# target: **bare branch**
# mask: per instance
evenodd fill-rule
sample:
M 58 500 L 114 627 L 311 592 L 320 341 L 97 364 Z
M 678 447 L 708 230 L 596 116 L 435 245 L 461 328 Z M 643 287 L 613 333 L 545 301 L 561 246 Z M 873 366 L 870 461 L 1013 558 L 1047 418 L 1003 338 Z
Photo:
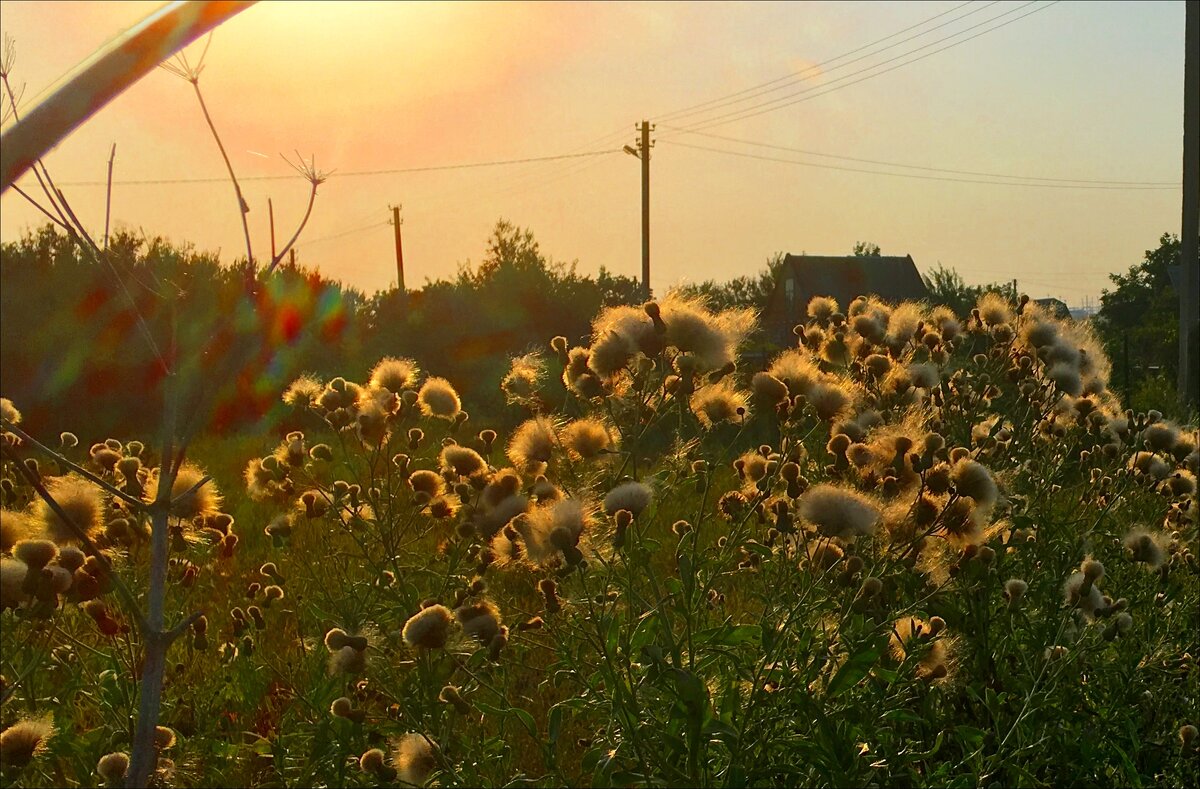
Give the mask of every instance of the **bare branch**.
M 18 436 L 23 441 L 33 446 L 60 464 L 68 468 L 109 493 L 141 511 L 146 510 L 146 502 L 121 490 L 41 443 L 19 428 L 6 420 L 0 420 L 0 424 L 6 430 Z
M 248 265 L 253 266 L 254 259 L 247 217 L 249 206 L 244 197 L 235 173 L 219 134 L 208 110 L 198 83 L 199 71 L 195 71 L 193 76 L 187 79 L 192 84 L 206 122 L 215 141 L 226 167 L 238 201 L 239 214 L 242 223 L 246 247 Z
M 191 614 L 178 624 L 163 635 L 168 644 L 172 643 L 180 636 L 193 624 L 203 616 L 203 611 L 198 611 Z
M 73 228 L 54 216 L 43 206 L 27 193 L 14 184 L 10 187 L 42 213 L 52 222 L 71 234 L 73 233 Z
M 147 621 L 143 615 L 133 594 L 116 573 L 111 563 L 87 534 L 80 528 L 51 495 L 32 470 L 28 468 L 10 445 L 4 443 L 2 447 L 4 453 L 12 462 L 14 466 L 40 497 L 83 545 L 87 553 L 96 558 L 103 568 L 125 606 L 129 615 L 137 622 L 140 631 L 144 634 L 149 632 Z

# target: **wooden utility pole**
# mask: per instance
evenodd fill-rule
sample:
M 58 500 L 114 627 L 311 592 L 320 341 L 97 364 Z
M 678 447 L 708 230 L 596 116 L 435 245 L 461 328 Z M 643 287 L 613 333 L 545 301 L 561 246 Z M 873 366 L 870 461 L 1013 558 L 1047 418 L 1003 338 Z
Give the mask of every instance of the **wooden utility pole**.
M 1198 245 L 1200 241 L 1200 0 L 1187 0 L 1185 30 L 1184 119 L 1182 184 L 1183 192 L 1180 243 L 1180 293 L 1178 389 L 1180 398 L 1187 403 L 1196 404 L 1198 397 L 1195 384 L 1198 372 L 1194 349 L 1198 318 L 1198 291 L 1200 287 L 1200 265 Z
M 268 198 L 269 217 L 271 248 L 271 261 L 274 262 L 277 257 L 274 219 L 272 199 Z
M 635 140 L 636 148 L 626 145 L 624 151 L 641 159 L 642 233 L 642 289 L 644 298 L 650 299 L 650 254 L 649 250 L 650 220 L 649 210 L 650 190 L 649 182 L 650 174 L 650 149 L 655 142 L 649 138 L 654 126 L 644 119 L 636 128 L 640 133 L 639 139 Z
M 394 229 L 396 263 L 397 267 L 397 289 L 402 295 L 406 290 L 405 285 L 403 259 L 402 240 L 400 210 L 401 206 L 391 206 L 392 214 L 392 222 Z

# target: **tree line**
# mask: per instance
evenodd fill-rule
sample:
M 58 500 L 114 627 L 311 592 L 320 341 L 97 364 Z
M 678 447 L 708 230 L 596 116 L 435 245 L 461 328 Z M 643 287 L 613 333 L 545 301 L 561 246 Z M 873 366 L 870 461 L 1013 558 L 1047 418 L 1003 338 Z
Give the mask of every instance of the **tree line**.
M 489 236 L 481 262 L 461 264 L 455 275 L 402 294 L 395 289 L 367 295 L 300 265 L 283 265 L 248 295 L 245 260 L 224 266 L 215 254 L 123 231 L 113 235 L 108 252 L 112 267 L 98 267 L 50 224 L 0 247 L 0 389 L 21 407 L 31 428 L 44 434 L 82 423 L 97 432 L 91 439 L 153 431 L 161 402 L 162 366 L 156 357 L 182 347 L 204 347 L 198 374 L 218 376 L 216 358 L 236 348 L 254 357 L 236 379 L 206 382 L 220 392 L 206 428 L 226 432 L 284 418 L 276 393 L 299 374 L 363 376 L 383 356 L 404 356 L 452 382 L 472 407 L 488 414 L 500 414 L 504 405 L 498 386 L 513 356 L 540 349 L 547 336 L 563 335 L 572 344 L 587 342 L 591 319 L 602 307 L 641 301 L 639 281 L 601 269 L 595 276 L 578 272 L 577 264 L 554 260 L 541 250 L 532 232 L 500 219 Z M 1166 271 L 1179 257 L 1178 239 L 1166 234 L 1129 273 L 1114 275 L 1095 323 L 1114 364 L 1114 383 L 1151 400 L 1177 367 L 1177 297 Z M 708 299 L 713 307 L 766 307 L 783 255 L 778 253 L 757 274 L 685 285 L 684 291 Z M 939 265 L 924 278 L 933 300 L 966 314 L 983 292 L 994 289 L 1015 300 L 1011 284 L 968 285 L 954 270 Z M 236 329 L 226 337 L 210 337 L 219 315 L 237 314 Z M 879 255 L 879 246 L 859 242 L 855 255 Z

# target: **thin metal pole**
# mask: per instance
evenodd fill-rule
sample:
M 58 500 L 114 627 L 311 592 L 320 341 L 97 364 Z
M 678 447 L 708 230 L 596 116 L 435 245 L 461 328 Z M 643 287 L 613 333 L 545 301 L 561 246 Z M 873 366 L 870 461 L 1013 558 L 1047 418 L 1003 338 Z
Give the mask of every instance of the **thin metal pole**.
M 1183 193 L 1180 244 L 1180 295 L 1178 391 L 1181 401 L 1195 405 L 1198 397 L 1196 389 L 1197 363 L 1194 350 L 1198 319 L 1198 303 L 1200 284 L 1200 265 L 1198 245 L 1200 241 L 1200 0 L 1186 0 L 1185 44 L 1184 111 L 1183 167 L 1182 180 Z

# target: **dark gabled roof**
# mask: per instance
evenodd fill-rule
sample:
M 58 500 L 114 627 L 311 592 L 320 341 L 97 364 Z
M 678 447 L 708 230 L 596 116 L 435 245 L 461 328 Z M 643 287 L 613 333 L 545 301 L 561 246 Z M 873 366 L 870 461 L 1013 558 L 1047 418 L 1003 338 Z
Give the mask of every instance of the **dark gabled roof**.
M 1046 297 L 1032 300 L 1037 304 L 1050 312 L 1055 317 L 1062 319 L 1068 319 L 1071 317 L 1070 310 L 1067 304 L 1061 300 L 1053 297 Z
M 797 296 L 806 299 L 818 295 L 834 296 L 843 310 L 857 296 L 875 295 L 891 302 L 926 299 L 928 292 L 911 256 L 818 256 L 789 254 L 785 257 L 780 278 L 781 282 L 790 274 L 795 277 Z

